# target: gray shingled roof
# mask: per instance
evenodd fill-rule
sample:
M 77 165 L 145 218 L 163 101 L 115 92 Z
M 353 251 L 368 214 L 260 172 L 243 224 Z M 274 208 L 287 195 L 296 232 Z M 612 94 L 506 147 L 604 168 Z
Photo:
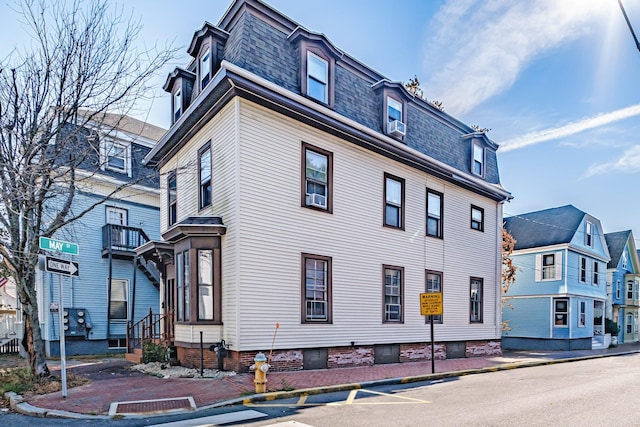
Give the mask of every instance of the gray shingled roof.
M 575 234 L 582 220 L 586 214 L 572 205 L 561 206 L 540 211 L 532 212 L 505 218 L 505 228 L 516 240 L 515 250 L 547 246 L 564 243 L 569 243 Z
M 632 230 L 627 230 L 618 232 L 608 233 L 604 235 L 608 248 L 611 258 L 606 268 L 616 268 L 619 261 L 630 236 Z

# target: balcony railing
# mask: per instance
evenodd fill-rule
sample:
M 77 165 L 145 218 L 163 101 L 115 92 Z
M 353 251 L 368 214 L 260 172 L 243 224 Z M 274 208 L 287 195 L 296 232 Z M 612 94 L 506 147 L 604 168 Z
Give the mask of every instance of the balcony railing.
M 102 229 L 102 233 L 103 251 L 110 249 L 133 252 L 135 248 L 147 243 L 150 239 L 146 234 L 143 229 L 129 226 L 113 224 L 105 224 Z

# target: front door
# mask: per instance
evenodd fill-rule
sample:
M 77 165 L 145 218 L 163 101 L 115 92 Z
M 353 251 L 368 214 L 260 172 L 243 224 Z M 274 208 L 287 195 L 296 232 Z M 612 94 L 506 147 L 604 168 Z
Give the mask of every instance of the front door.
M 127 226 L 128 218 L 128 213 L 126 209 L 119 208 L 111 206 L 107 206 L 106 216 L 107 224 L 115 225 L 115 227 L 111 227 L 111 245 L 117 247 L 126 246 L 127 241 L 126 236 L 126 231 L 125 226 Z
M 593 335 L 595 336 L 600 335 L 604 335 L 604 301 L 594 301 L 594 318 Z

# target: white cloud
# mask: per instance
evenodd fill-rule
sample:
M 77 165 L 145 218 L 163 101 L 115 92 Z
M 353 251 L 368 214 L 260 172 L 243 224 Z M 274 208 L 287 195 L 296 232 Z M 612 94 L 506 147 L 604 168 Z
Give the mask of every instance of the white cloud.
M 434 17 L 428 27 L 429 31 L 423 58 L 425 70 L 433 70 L 435 66 L 439 70 L 429 78 L 424 86 L 427 98 L 443 101 L 448 111 L 456 115 L 464 114 L 485 100 L 511 87 L 521 72 L 539 55 L 568 41 L 576 39 L 590 30 L 590 24 L 596 21 L 610 5 L 605 1 L 563 0 L 535 0 L 525 1 L 499 0 L 469 0 L 462 2 L 458 0 L 449 0 Z
M 501 142 L 500 147 L 500 152 L 505 152 L 548 141 L 567 137 L 577 133 L 602 126 L 628 118 L 640 115 L 640 104 L 636 104 L 625 108 L 587 118 L 558 127 L 534 132 L 505 141 Z
M 592 165 L 584 175 L 582 178 L 588 178 L 595 175 L 599 175 L 611 172 L 619 172 L 632 174 L 640 172 L 640 146 L 634 146 L 624 152 L 620 158 L 616 160 L 599 164 Z

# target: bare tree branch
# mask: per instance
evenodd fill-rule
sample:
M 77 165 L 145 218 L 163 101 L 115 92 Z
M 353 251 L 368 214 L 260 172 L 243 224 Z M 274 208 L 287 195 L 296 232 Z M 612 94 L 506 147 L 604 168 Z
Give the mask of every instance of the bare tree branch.
M 6 60 L 0 61 L 0 241 L 6 249 L 25 316 L 25 336 L 23 340 L 29 353 L 32 372 L 38 375 L 48 374 L 39 327 L 37 300 L 35 296 L 35 270 L 38 258 L 38 237 L 52 235 L 80 218 L 124 188 L 137 183 L 135 179 L 114 185 L 113 190 L 78 210 L 74 204 L 80 189 L 94 174 L 101 173 L 100 139 L 106 137 L 119 122 L 106 119 L 131 114 L 137 100 L 148 98 L 149 79 L 175 56 L 176 48 L 140 48 L 137 40 L 141 29 L 139 22 L 126 15 L 123 7 L 114 7 L 106 0 L 91 1 L 75 0 L 24 0 L 13 7 L 30 37 L 26 49 L 14 51 Z

